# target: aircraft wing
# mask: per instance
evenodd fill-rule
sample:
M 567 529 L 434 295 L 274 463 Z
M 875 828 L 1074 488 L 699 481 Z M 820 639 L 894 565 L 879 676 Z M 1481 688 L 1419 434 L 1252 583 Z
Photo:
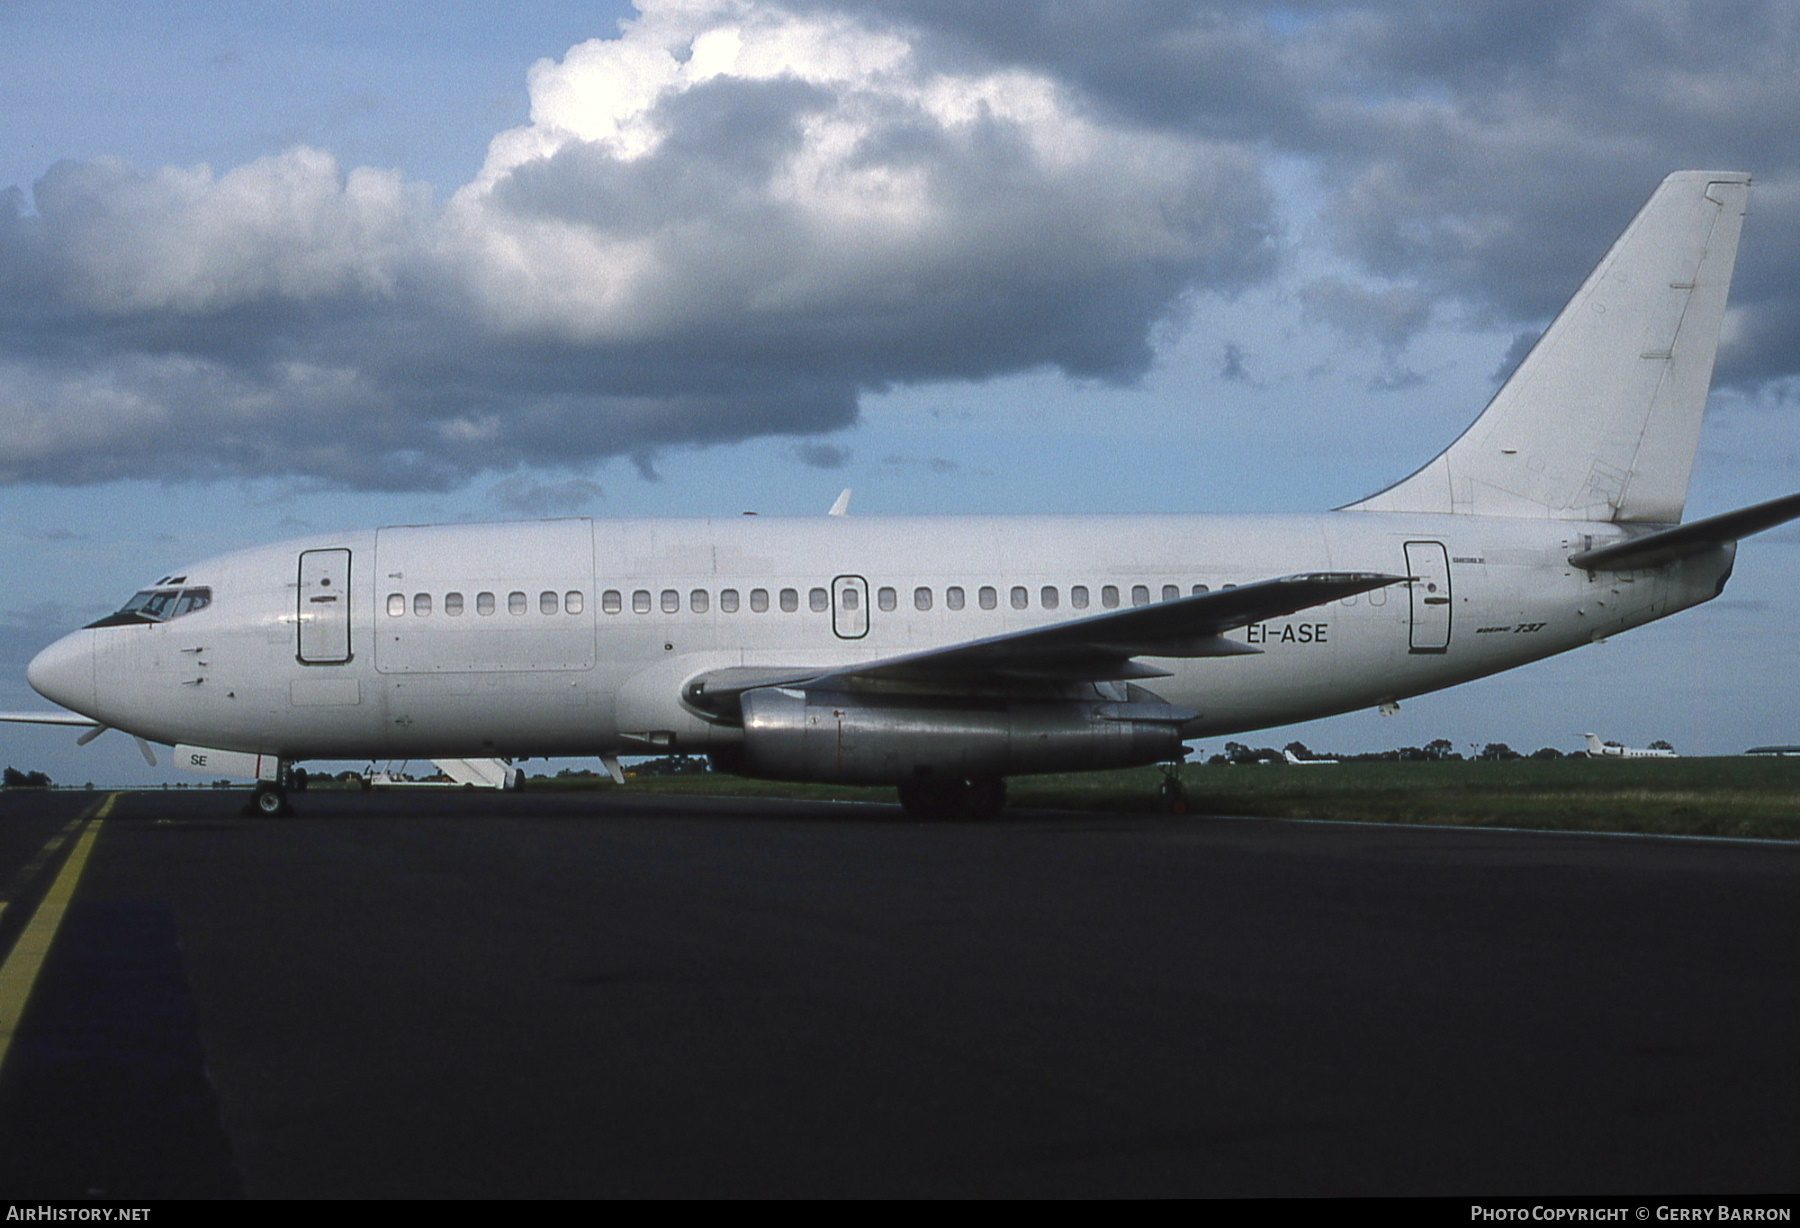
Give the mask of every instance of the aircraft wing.
M 72 712 L 36 712 L 0 713 L 0 723 L 22 723 L 89 728 L 97 728 L 101 722 Z
M 972 641 L 828 669 L 736 667 L 713 671 L 691 680 L 683 690 L 688 703 L 720 714 L 732 710 L 743 692 L 770 685 L 805 690 L 849 690 L 861 683 L 885 681 L 960 686 L 1016 680 L 1105 681 L 1168 676 L 1168 672 L 1134 660 L 1141 656 L 1186 658 L 1256 654 L 1262 650 L 1224 637 L 1225 632 L 1377 588 L 1405 582 L 1408 577 L 1368 572 L 1330 572 L 1299 574 L 1046 625 Z
M 1646 569 L 1760 532 L 1800 517 L 1800 494 L 1793 494 L 1759 504 L 1628 539 L 1624 541 L 1570 555 L 1569 562 L 1580 569 L 1609 571 Z

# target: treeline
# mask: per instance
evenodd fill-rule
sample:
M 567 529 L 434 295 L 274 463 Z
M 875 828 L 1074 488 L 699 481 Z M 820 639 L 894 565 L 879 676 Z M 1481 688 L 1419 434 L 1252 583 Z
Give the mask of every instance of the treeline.
M 1457 751 L 1450 740 L 1439 738 L 1419 747 L 1411 746 L 1381 751 L 1350 754 L 1316 753 L 1299 741 L 1290 742 L 1283 748 L 1253 748 L 1238 742 L 1227 742 L 1222 753 L 1213 754 L 1205 761 L 1211 765 L 1268 763 L 1286 763 L 1283 751 L 1292 753 L 1296 759 L 1338 762 L 1419 762 L 1476 760 L 1489 761 L 1505 761 L 1525 759 L 1548 760 L 1566 757 L 1585 757 L 1585 751 L 1569 756 L 1552 747 L 1543 747 L 1528 754 L 1516 751 L 1504 742 L 1489 743 L 1468 757 Z
M 7 788 L 52 788 L 52 780 L 42 771 L 21 772 L 9 765 L 0 778 L 0 786 Z
M 707 774 L 712 770 L 710 762 L 705 756 L 675 754 L 643 761 L 625 768 L 623 774 L 628 778 Z M 556 773 L 554 779 L 567 781 L 574 780 L 598 780 L 607 778 L 609 774 L 588 769 L 563 768 Z

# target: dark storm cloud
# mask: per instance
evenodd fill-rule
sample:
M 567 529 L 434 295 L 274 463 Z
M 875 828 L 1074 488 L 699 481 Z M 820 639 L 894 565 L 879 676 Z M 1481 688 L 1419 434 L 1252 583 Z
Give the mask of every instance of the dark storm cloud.
M 1747 169 L 1758 175 L 1719 375 L 1753 387 L 1800 376 L 1800 152 L 1788 130 L 1800 106 L 1800 25 L 1794 4 L 1694 2 L 1201 4 L 1151 0 L 810 0 L 741 5 L 653 4 L 616 39 L 594 40 L 531 69 L 533 125 L 497 136 L 478 179 L 442 200 L 390 170 L 344 169 L 304 147 L 226 171 L 63 162 L 0 208 L 0 483 L 294 474 L 365 488 L 439 488 L 528 465 L 575 469 L 615 455 L 648 467 L 658 448 L 779 434 L 810 436 L 852 425 L 861 393 L 914 381 L 981 378 L 1044 367 L 1126 382 L 1150 366 L 1156 329 L 1199 293 L 1232 293 L 1277 274 L 1278 206 L 1264 169 L 1271 154 L 1305 169 L 1344 269 L 1294 290 L 1306 313 L 1381 355 L 1383 387 L 1418 380 L 1400 355 L 1427 320 L 1535 332 L 1669 170 Z
M 1227 382 L 1254 383 L 1248 371 L 1246 363 L 1247 352 L 1243 346 L 1234 342 L 1227 342 L 1223 348 L 1223 356 L 1218 377 Z
M 1757 178 L 1733 296 L 1737 320 L 1721 353 L 1720 379 L 1753 385 L 1800 372 L 1800 207 L 1800 145 L 1792 139 L 1792 117 L 1800 112 L 1800 7 L 1788 0 L 1608 0 L 1483 0 L 1454 6 L 1419 0 L 1303 5 L 1047 0 L 867 0 L 859 6 L 927 31 L 921 42 L 949 63 L 968 56 L 1041 68 L 1079 87 L 1097 110 L 1165 129 L 1247 142 L 1307 161 L 1326 189 L 1325 218 L 1341 252 L 1387 283 L 1410 283 L 1433 298 L 1459 301 L 1473 323 L 1541 326 L 1565 300 L 1665 174 L 1680 169 L 1750 170 Z
M 542 517 L 573 514 L 583 510 L 604 496 L 603 488 L 592 480 L 578 478 L 552 483 L 541 482 L 527 474 L 515 474 L 496 483 L 489 491 L 489 497 L 508 511 Z
M 1355 285 L 1338 278 L 1324 278 L 1300 286 L 1299 295 L 1307 318 L 1325 323 L 1355 344 L 1378 346 L 1388 358 L 1394 356 L 1429 320 L 1433 303 L 1427 295 L 1413 287 L 1372 288 Z
M 1130 380 L 1150 365 L 1152 328 L 1193 292 L 1247 286 L 1273 269 L 1273 203 L 1255 151 L 1099 115 L 1056 76 L 966 54 L 955 68 L 925 65 L 914 40 L 884 21 L 759 6 L 652 6 L 621 38 L 592 41 L 531 69 L 534 125 L 496 137 L 481 176 L 441 203 L 393 171 L 339 168 L 329 154 L 301 147 L 226 171 L 65 162 L 0 202 L 0 482 L 82 483 L 153 474 L 170 480 L 291 473 L 360 488 L 445 488 L 483 472 L 629 456 L 646 468 L 659 447 L 780 434 L 810 436 L 852 424 L 861 392 L 919 379 L 977 378 L 1048 365 L 1100 379 Z M 501 484 L 495 496 L 526 511 L 559 497 Z
M 795 446 L 795 453 L 802 462 L 810 467 L 827 470 L 844 468 L 852 458 L 852 450 L 842 446 L 813 441 L 808 441 Z

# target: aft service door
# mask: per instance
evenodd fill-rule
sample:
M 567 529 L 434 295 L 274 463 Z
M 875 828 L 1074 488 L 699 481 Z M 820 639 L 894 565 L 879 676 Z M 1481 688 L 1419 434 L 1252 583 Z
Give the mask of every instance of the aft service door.
M 302 663 L 316 665 L 344 663 L 350 661 L 350 587 L 351 551 L 347 549 L 308 550 L 299 555 L 299 577 L 297 602 L 298 658 Z
M 1453 609 L 1449 563 L 1445 546 L 1440 542 L 1418 541 L 1405 543 L 1411 606 L 1411 652 L 1416 653 L 1446 653 L 1450 639 Z
M 868 588 L 866 580 L 859 576 L 837 576 L 833 582 L 833 629 L 838 638 L 859 639 L 865 636 L 869 629 Z

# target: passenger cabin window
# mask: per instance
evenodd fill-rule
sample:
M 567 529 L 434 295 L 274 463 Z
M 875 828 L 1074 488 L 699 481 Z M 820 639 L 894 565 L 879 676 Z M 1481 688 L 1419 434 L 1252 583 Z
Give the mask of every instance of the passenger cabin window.
M 769 611 L 769 595 L 766 589 L 756 588 L 750 592 L 750 608 L 752 612 L 760 613 Z
M 1089 591 L 1086 586 L 1072 586 L 1070 593 L 1070 602 L 1072 607 L 1078 609 L 1086 609 L 1089 605 Z
M 496 601 L 495 594 L 487 591 L 477 593 L 476 604 L 477 615 L 490 616 L 496 612 Z
M 622 608 L 622 593 L 618 590 L 607 589 L 602 593 L 602 611 L 609 615 L 621 613 Z
M 667 589 L 661 591 L 660 598 L 661 611 L 666 614 L 678 613 L 680 609 L 680 596 L 676 590 Z
M 842 607 L 847 611 L 857 611 L 860 607 L 858 589 L 846 586 L 841 595 Z
M 511 615 L 522 615 L 527 612 L 528 604 L 527 595 L 521 591 L 513 591 L 508 594 L 508 610 Z
M 1197 584 L 1192 586 L 1191 595 L 1198 596 L 1206 593 L 1210 590 L 1206 584 Z
M 784 612 L 795 612 L 798 608 L 798 591 L 789 587 L 780 590 L 779 599 L 780 609 Z
M 914 605 L 916 610 L 927 611 L 932 608 L 932 592 L 929 587 L 921 586 L 914 589 Z
M 1022 586 L 1013 586 L 1010 591 L 1009 600 L 1011 607 L 1016 610 L 1023 610 L 1027 608 L 1029 602 L 1027 589 Z
M 1179 586 L 1171 584 L 1162 585 L 1161 596 L 1162 601 L 1170 601 L 1178 599 L 1180 595 Z
M 413 599 L 413 612 L 415 616 L 425 617 L 430 615 L 432 610 L 432 596 L 428 593 L 417 593 Z
M 464 612 L 464 596 L 458 592 L 450 592 L 444 596 L 444 613 L 448 616 L 461 616 Z
M 992 586 L 982 586 L 978 591 L 978 604 L 982 610 L 994 610 L 997 605 L 997 590 Z
M 1040 602 L 1043 608 L 1052 610 L 1058 608 L 1060 601 L 1058 590 L 1055 586 L 1043 586 L 1040 593 Z
M 950 586 L 945 593 L 945 602 L 948 609 L 955 610 L 962 610 L 965 605 L 965 590 L 959 586 Z
M 1117 608 L 1121 602 L 1118 588 L 1113 585 L 1104 585 L 1101 590 L 1101 603 L 1103 607 L 1108 609 Z
M 578 590 L 573 590 L 566 593 L 564 599 L 564 608 L 567 613 L 572 615 L 581 613 L 584 608 L 584 594 Z
M 829 607 L 830 601 L 827 589 L 815 587 L 809 590 L 809 608 L 814 612 L 825 612 Z
M 694 613 L 701 614 L 708 612 L 710 604 L 710 599 L 708 591 L 704 589 L 695 589 L 690 592 L 689 599 L 690 608 Z
M 558 594 L 553 591 L 542 591 L 539 598 L 539 612 L 544 615 L 553 615 L 557 613 L 559 608 Z
M 634 590 L 632 598 L 632 607 L 634 612 L 638 614 L 648 614 L 651 609 L 651 594 L 646 590 Z
M 1131 598 L 1133 606 L 1141 606 L 1149 604 L 1150 598 L 1147 585 L 1138 584 L 1133 586 L 1131 590 Z
M 894 611 L 897 606 L 897 592 L 892 586 L 885 586 L 878 590 L 877 597 L 878 607 L 883 611 Z
M 404 616 L 406 610 L 406 600 L 404 594 L 394 593 L 388 596 L 387 603 L 387 611 L 390 617 Z
M 738 612 L 740 605 L 740 595 L 738 591 L 729 587 L 720 592 L 720 608 L 723 613 L 731 614 Z

